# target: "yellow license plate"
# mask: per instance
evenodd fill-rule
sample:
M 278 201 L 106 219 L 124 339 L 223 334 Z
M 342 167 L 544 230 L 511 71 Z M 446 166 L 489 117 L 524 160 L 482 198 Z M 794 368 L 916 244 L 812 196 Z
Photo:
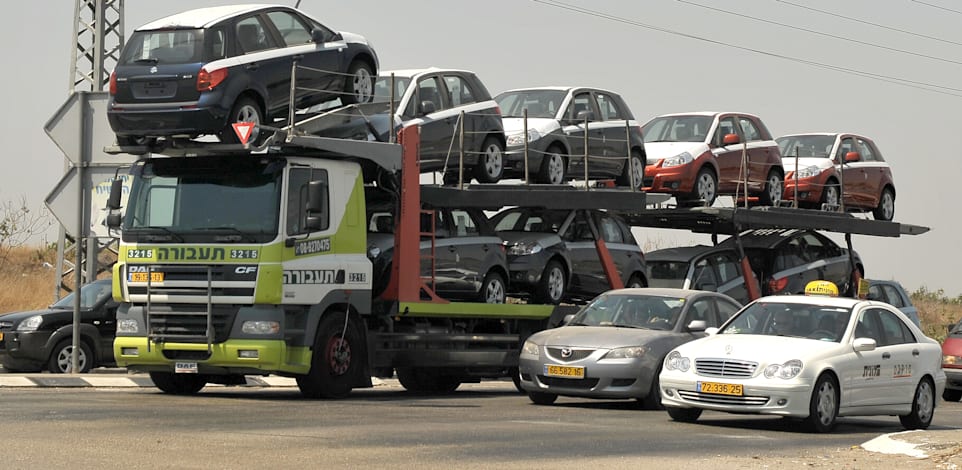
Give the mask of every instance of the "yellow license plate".
M 3 332 L 0 332 L 0 341 L 4 340 L 3 339 L 3 334 L 4 336 Z
M 134 272 L 130 274 L 130 282 L 148 282 L 148 273 L 144 272 Z M 164 278 L 164 272 L 150 272 L 150 282 L 163 282 Z
M 742 396 L 743 394 L 743 385 L 739 384 L 733 384 L 709 382 L 698 382 L 700 393 L 705 393 L 725 395 Z
M 544 375 L 554 377 L 572 378 L 583 379 L 585 376 L 585 369 L 581 366 L 570 366 L 548 365 L 544 365 Z

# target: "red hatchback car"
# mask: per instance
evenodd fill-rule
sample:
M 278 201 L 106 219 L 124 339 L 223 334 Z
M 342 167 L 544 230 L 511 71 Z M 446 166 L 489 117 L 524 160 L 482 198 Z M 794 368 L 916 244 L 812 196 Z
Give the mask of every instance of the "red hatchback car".
M 718 194 L 736 194 L 743 191 L 743 157 L 747 155 L 747 188 L 750 196 L 757 196 L 761 205 L 772 205 L 782 198 L 784 173 L 778 147 L 766 127 L 757 116 L 741 113 L 701 112 L 658 116 L 643 126 L 647 163 L 644 174 L 645 191 L 673 194 L 679 205 L 705 204 L 710 207 Z
M 943 398 L 947 401 L 960 401 L 962 398 L 962 321 L 959 321 L 950 331 L 942 345 L 942 351 L 943 355 L 942 366 L 946 376 L 946 385 L 943 394 Z
M 876 220 L 893 220 L 895 207 L 895 188 L 890 165 L 886 163 L 874 142 L 867 137 L 845 133 L 809 133 L 783 136 L 776 139 L 783 159 L 783 165 L 786 170 L 784 185 L 786 199 L 798 198 L 800 207 L 821 208 L 823 204 L 838 206 L 841 193 L 845 211 L 872 212 Z

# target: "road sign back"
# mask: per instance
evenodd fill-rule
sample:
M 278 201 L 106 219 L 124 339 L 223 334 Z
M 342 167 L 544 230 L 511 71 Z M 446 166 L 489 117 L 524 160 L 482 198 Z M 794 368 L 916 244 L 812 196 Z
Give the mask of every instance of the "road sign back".
M 231 124 L 234 130 L 239 139 L 241 144 L 247 144 L 254 127 L 256 123 L 250 122 L 239 122 Z

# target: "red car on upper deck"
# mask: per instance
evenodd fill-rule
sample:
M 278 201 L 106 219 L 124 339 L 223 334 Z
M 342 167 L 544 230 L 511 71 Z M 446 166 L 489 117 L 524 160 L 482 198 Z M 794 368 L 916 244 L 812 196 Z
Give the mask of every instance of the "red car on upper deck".
M 757 116 L 744 113 L 726 112 L 697 112 L 657 116 L 643 126 L 647 163 L 644 174 L 645 191 L 674 194 L 679 205 L 704 204 L 710 206 L 718 194 L 736 194 L 744 192 L 743 157 L 747 155 L 747 184 L 749 196 L 758 196 L 758 202 L 763 205 L 773 205 L 782 198 L 784 172 L 778 148 L 767 128 Z
M 820 208 L 824 204 L 838 207 L 840 193 L 845 210 L 872 212 L 876 220 L 892 220 L 894 216 L 896 191 L 890 166 L 885 162 L 874 141 L 864 136 L 848 133 L 808 133 L 782 136 L 776 139 L 783 158 L 783 165 L 786 170 L 785 182 L 785 200 L 797 197 L 800 207 Z M 798 180 L 796 189 L 796 175 Z

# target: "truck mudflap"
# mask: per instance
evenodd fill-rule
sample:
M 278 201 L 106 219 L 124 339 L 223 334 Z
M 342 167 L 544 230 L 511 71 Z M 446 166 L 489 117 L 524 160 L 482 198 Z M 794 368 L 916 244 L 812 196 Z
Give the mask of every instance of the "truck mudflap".
M 210 345 L 209 353 L 207 344 L 175 343 L 162 343 L 150 342 L 144 337 L 130 337 L 118 336 L 114 342 L 114 354 L 118 366 L 143 371 L 161 371 L 212 374 L 262 374 L 274 373 L 307 374 L 310 368 L 311 352 L 308 347 L 291 347 L 282 340 L 231 340 Z

